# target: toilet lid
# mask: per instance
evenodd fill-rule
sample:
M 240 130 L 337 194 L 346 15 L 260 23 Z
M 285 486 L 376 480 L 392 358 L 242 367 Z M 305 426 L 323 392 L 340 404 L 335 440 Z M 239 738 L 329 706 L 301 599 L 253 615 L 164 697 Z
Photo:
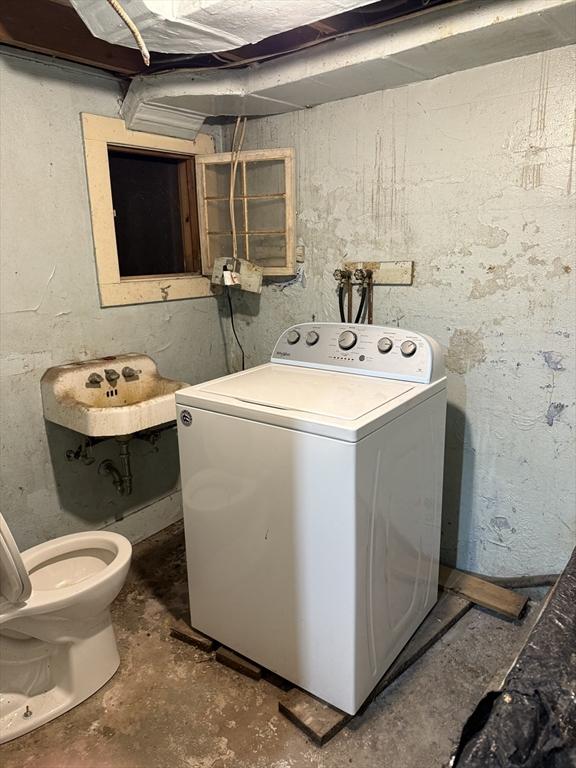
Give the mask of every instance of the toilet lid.
M 30 579 L 15 541 L 6 522 L 0 513 L 0 596 L 10 603 L 17 603 L 27 600 L 30 596 L 32 589 Z

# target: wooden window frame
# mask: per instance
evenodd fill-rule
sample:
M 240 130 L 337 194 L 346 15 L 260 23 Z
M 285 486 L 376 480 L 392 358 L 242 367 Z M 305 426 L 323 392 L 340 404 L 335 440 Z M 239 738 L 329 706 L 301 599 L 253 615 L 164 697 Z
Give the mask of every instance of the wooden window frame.
M 240 186 L 241 192 L 234 195 L 238 199 L 243 199 L 244 217 L 248 222 L 248 201 L 252 199 L 270 199 L 285 198 L 285 229 L 280 233 L 285 234 L 286 244 L 286 266 L 263 267 L 263 276 L 293 276 L 296 272 L 295 245 L 295 156 L 293 147 L 266 150 L 248 150 L 238 153 L 239 166 L 236 184 Z M 206 165 L 223 164 L 230 164 L 232 153 L 218 153 L 196 158 L 196 176 L 200 241 L 203 274 L 211 274 L 212 268 L 209 247 L 208 214 L 208 202 L 212 200 L 225 200 L 225 197 L 218 198 L 210 197 L 206 194 L 206 186 L 205 169 Z M 284 162 L 285 178 L 285 188 L 283 194 L 255 195 L 248 195 L 245 184 L 245 175 L 242 171 L 241 165 L 247 161 L 280 160 Z M 248 227 L 245 246 L 248 254 L 247 242 L 250 231 Z M 265 234 L 280 234 L 266 230 Z M 244 237 L 241 233 L 238 238 Z
M 123 120 L 84 113 L 81 115 L 95 254 L 101 303 L 103 307 L 204 297 L 213 295 L 209 278 L 200 273 L 200 264 L 193 260 L 189 263 L 197 274 L 187 273 L 160 275 L 121 277 L 116 243 L 108 153 L 109 149 L 131 152 L 186 158 L 185 171 L 180 173 L 180 184 L 185 185 L 188 194 L 181 198 L 193 202 L 196 197 L 196 187 L 193 182 L 193 172 L 197 155 L 214 155 L 214 138 L 200 133 L 194 141 L 130 130 L 126 128 Z M 190 228 L 198 225 L 197 218 L 189 209 L 188 214 Z M 186 235 L 188 240 L 193 237 L 192 229 L 188 229 Z
M 178 180 L 181 210 L 181 229 L 184 261 L 185 267 L 184 272 L 174 274 L 202 274 L 201 254 L 199 249 L 195 254 L 193 246 L 194 242 L 200 243 L 196 184 L 195 175 L 195 159 L 187 155 L 163 151 L 155 151 L 118 145 L 108 144 L 108 151 L 118 151 L 131 155 L 141 155 L 145 157 L 153 157 L 168 158 L 180 161 L 178 165 Z M 155 277 L 155 275 L 137 277 Z M 132 279 L 123 277 L 121 279 Z

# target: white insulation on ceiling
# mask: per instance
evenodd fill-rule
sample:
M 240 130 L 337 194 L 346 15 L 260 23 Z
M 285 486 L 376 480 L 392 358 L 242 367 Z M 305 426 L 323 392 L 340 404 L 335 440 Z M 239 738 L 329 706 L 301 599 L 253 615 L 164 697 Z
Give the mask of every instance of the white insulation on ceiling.
M 408 17 L 391 27 L 351 36 L 258 66 L 239 69 L 208 69 L 201 73 L 183 69 L 156 75 L 145 75 L 133 78 L 120 113 L 130 129 L 193 139 L 208 117 L 233 116 L 258 116 L 283 113 L 375 91 L 398 87 L 467 69 L 576 43 L 576 0 L 470 0 L 466 3 L 442 5 L 433 13 Z
M 365 5 L 368 0 L 121 0 L 122 5 L 137 26 L 149 50 L 168 53 L 192 54 L 225 51 L 256 42 L 273 35 Z M 110 5 L 104 0 L 69 0 L 94 36 L 115 44 L 136 48 L 133 36 Z

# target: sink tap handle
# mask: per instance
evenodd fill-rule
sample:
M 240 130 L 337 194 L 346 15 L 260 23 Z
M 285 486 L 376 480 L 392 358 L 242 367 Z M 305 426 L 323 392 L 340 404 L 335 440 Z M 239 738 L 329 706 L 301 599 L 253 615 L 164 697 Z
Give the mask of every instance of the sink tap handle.
M 94 372 L 89 375 L 86 385 L 88 387 L 100 387 L 101 382 L 103 381 L 103 378 L 98 372 Z
M 138 378 L 140 371 L 136 370 L 129 366 L 125 366 L 122 370 L 122 376 L 126 379 L 134 379 Z
M 106 379 L 110 384 L 114 385 L 117 381 L 119 379 L 120 375 L 116 370 L 112 369 L 105 369 L 104 372 Z

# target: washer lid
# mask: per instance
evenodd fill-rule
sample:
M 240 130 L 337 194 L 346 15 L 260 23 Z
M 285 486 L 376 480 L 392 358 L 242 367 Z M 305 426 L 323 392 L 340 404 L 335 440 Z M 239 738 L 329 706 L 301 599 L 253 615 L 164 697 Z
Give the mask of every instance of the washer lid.
M 234 399 L 243 402 L 278 409 L 295 411 L 348 421 L 356 420 L 373 410 L 410 391 L 415 386 L 410 383 L 369 377 L 345 373 L 337 373 L 298 367 L 267 365 L 244 373 L 215 381 L 199 388 L 201 392 Z
M 30 579 L 15 541 L 2 515 L 0 513 L 0 597 L 13 604 L 25 601 L 29 598 L 32 590 Z

